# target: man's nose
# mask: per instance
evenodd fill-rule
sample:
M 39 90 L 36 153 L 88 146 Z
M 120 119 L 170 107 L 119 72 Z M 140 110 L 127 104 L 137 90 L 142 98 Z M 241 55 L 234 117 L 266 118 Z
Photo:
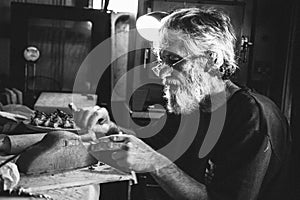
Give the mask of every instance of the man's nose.
M 173 72 L 173 68 L 168 65 L 164 64 L 161 66 L 161 68 L 159 72 L 159 77 L 162 79 L 167 78 L 165 77 L 171 76 L 172 72 Z

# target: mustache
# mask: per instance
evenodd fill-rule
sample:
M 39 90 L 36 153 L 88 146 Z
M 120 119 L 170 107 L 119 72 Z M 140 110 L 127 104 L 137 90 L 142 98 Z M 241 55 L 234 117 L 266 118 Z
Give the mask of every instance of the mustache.
M 181 85 L 182 84 L 181 81 L 175 78 L 167 77 L 169 78 L 165 78 L 163 81 L 163 84 L 166 85 Z
M 164 87 L 164 91 L 165 93 L 169 91 L 170 95 L 175 94 L 175 96 L 178 92 L 182 93 L 186 93 L 186 94 L 191 96 L 196 95 L 191 93 L 195 92 L 195 88 L 199 88 L 199 92 L 197 94 L 204 92 L 202 90 L 203 85 L 204 86 L 202 82 L 202 76 L 198 74 L 197 77 L 197 79 L 192 77 L 192 76 L 196 74 L 188 73 L 183 76 L 179 77 L 180 76 L 172 77 L 166 77 L 163 81 Z M 197 81 L 194 80 L 196 79 Z

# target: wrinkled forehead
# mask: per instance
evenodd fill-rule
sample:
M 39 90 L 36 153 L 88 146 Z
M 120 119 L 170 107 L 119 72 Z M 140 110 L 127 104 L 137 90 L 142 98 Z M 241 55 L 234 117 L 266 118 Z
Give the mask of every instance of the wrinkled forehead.
M 204 38 L 196 37 L 192 35 L 189 35 L 185 33 L 180 30 L 175 30 L 164 28 L 163 27 L 160 31 L 160 35 L 158 44 L 158 48 L 161 50 L 167 50 L 172 52 L 183 57 L 189 55 L 195 55 L 202 56 L 200 55 L 206 56 L 207 52 L 212 51 L 217 47 L 220 45 L 216 45 L 212 40 L 207 40 Z
M 165 30 L 165 29 L 160 31 L 160 35 L 158 44 L 158 48 L 161 50 L 166 50 L 174 53 L 180 55 L 184 55 L 189 54 L 188 50 L 185 43 L 184 39 L 181 34 L 180 32 L 171 30 Z

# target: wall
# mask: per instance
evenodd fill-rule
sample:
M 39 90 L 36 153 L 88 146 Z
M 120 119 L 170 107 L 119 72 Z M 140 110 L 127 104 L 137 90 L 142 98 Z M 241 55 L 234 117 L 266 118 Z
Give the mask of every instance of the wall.
M 253 39 L 253 51 L 251 69 L 249 74 L 250 78 L 249 85 L 264 94 L 270 97 L 280 108 L 282 99 L 282 88 L 284 80 L 284 70 L 286 66 L 287 58 L 287 49 L 290 24 L 291 2 L 290 0 L 283 1 L 275 0 L 256 0 L 257 6 L 255 17 L 255 36 Z
M 10 6 L 11 2 L 18 2 L 39 3 L 44 4 L 61 5 L 74 6 L 76 2 L 73 0 L 21 0 L 1 0 L 0 3 L 0 81 L 2 78 L 2 83 L 5 76 L 6 78 L 9 74 L 9 65 L 10 45 Z M 1 85 L 1 80 L 0 83 Z
M 300 133 L 299 135 L 300 129 L 300 95 L 299 91 L 300 79 L 299 80 L 300 74 L 300 70 L 298 69 L 300 65 L 300 56 L 299 58 L 300 52 L 300 5 L 299 1 L 298 1 L 294 11 L 295 11 L 294 33 L 292 37 L 293 38 L 291 43 L 293 48 L 291 52 L 292 56 L 291 62 L 292 66 L 291 72 L 292 90 L 292 96 L 291 119 L 291 130 L 293 135 L 294 145 L 293 144 L 295 168 L 296 172 L 294 177 L 296 190 L 295 196 L 300 197 L 300 158 Z
M 10 43 L 9 38 L 9 25 L 10 15 L 9 11 L 10 3 L 11 0 L 3 0 L 1 1 L 0 2 L 0 77 L 1 79 L 1 75 L 8 75 L 9 65 L 9 47 Z

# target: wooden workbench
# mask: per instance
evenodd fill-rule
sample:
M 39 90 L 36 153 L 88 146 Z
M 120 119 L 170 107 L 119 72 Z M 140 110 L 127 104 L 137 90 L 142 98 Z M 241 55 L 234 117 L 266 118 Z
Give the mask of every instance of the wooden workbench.
M 128 181 L 129 191 L 131 185 L 134 178 L 131 174 L 127 174 L 113 168 L 107 165 L 102 165 L 94 168 L 84 168 L 61 173 L 57 174 L 43 174 L 36 176 L 31 176 L 21 175 L 20 181 L 18 185 L 28 189 L 30 192 L 37 193 L 41 193 L 49 195 L 55 200 L 80 200 L 99 199 L 99 184 L 107 183 L 124 181 Z M 128 196 L 127 199 L 130 199 L 129 194 L 123 194 Z
M 130 192 L 131 186 L 135 181 L 136 177 L 130 174 L 124 173 L 107 165 L 98 165 L 97 167 L 92 169 L 88 168 L 83 168 L 75 170 L 66 171 L 62 173 L 52 174 L 43 174 L 32 176 L 21 174 L 21 178 L 18 185 L 33 193 L 38 193 L 50 195 L 55 200 L 82 200 L 99 199 L 99 189 L 99 185 L 104 186 L 111 185 L 105 183 L 110 183 L 125 186 L 126 192 L 120 191 L 116 193 L 121 193 L 122 199 L 130 200 Z M 9 146 L 1 146 L 5 144 L 4 139 L 7 135 L 0 133 L 0 162 L 4 161 L 11 157 L 11 153 L 17 153 L 29 145 L 29 146 L 38 141 L 44 136 L 44 132 L 38 133 L 35 131 L 29 130 L 24 124 L 20 124 L 11 135 L 10 142 L 15 141 L 11 139 L 15 136 L 20 136 L 22 140 L 18 139 L 16 144 L 12 143 L 17 147 L 18 152 L 12 152 L 11 148 L 5 149 Z M 0 200 L 33 199 L 31 198 L 7 197 L 0 197 Z M 39 134 L 42 136 L 38 139 L 33 141 L 32 133 L 36 136 Z M 25 136 L 30 138 L 25 140 Z M 28 144 L 28 140 L 33 143 Z M 103 189 L 102 192 L 108 191 Z

